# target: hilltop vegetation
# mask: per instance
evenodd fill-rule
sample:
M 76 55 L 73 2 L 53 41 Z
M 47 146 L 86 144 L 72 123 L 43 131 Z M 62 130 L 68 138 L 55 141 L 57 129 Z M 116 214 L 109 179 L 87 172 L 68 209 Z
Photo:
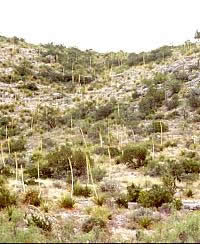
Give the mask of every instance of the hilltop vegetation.
M 200 209 L 200 204 L 197 200 L 199 196 L 200 149 L 200 86 L 200 48 L 199 44 L 187 42 L 179 46 L 164 46 L 149 52 L 135 53 L 116 52 L 100 53 L 90 49 L 83 51 L 76 48 L 53 44 L 33 45 L 18 37 L 8 38 L 0 36 L 0 168 L 1 172 L 0 185 L 0 211 L 2 242 L 125 242 L 190 241 L 195 242 L 199 240 L 198 212 L 188 214 L 187 209 Z M 163 230 L 172 228 L 173 217 L 177 224 L 167 240 Z M 184 225 L 188 220 L 191 224 Z

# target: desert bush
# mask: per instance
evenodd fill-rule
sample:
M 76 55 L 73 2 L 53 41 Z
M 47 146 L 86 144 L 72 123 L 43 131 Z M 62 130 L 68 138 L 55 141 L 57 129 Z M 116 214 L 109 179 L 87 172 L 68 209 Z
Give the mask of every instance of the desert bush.
M 95 182 L 99 182 L 105 177 L 107 172 L 105 168 L 97 166 L 97 167 L 92 168 L 91 172 L 92 170 L 92 175 Z
M 109 179 L 101 183 L 100 188 L 102 192 L 104 192 L 115 193 L 119 191 L 119 186 L 118 182 L 114 180 L 109 180 Z
M 70 209 L 73 208 L 76 202 L 75 201 L 71 196 L 70 194 L 65 194 L 67 195 L 63 195 L 58 202 L 59 206 L 62 208 Z
M 128 208 L 128 200 L 129 202 L 127 194 L 123 193 L 122 193 L 120 194 L 119 195 L 116 199 L 116 203 L 119 207 L 123 207 Z
M 122 163 L 127 163 L 130 167 L 134 168 L 138 168 L 139 167 L 144 166 L 146 157 L 147 155 L 147 147 L 145 145 L 141 144 L 127 144 L 123 149 L 123 153 L 119 160 Z
M 17 203 L 17 196 L 16 194 L 11 192 L 6 185 L 7 181 L 2 175 L 0 178 L 0 209 L 1 209 L 14 205 L 18 204 Z
M 87 167 L 86 166 L 86 154 L 83 152 L 79 150 L 75 151 L 72 151 L 70 147 L 68 145 L 64 145 L 59 148 L 57 148 L 46 155 L 46 159 L 47 163 L 46 168 L 47 168 L 51 169 L 52 175 L 52 177 L 66 177 L 67 173 L 70 169 L 69 162 L 69 158 L 71 159 L 73 170 L 74 175 L 77 176 L 85 175 Z M 93 161 L 89 155 L 88 156 L 90 163 L 91 167 L 93 167 Z
M 182 174 L 184 173 L 184 169 L 182 164 L 179 162 L 175 160 L 168 160 L 167 163 L 167 170 L 168 168 L 167 172 L 169 173 L 168 176 L 172 176 L 174 179 L 175 180 L 181 181 Z
M 166 141 L 164 144 L 164 147 L 177 147 L 178 142 L 175 140 L 168 140 L 170 141 Z
M 28 61 L 25 60 L 21 62 L 18 66 L 16 65 L 14 65 L 14 74 L 15 76 L 19 76 L 21 80 L 25 81 L 28 75 L 29 76 L 33 74 L 32 69 L 33 68 L 32 64 Z
M 141 237 L 139 241 L 142 243 L 156 243 L 161 241 L 161 239 L 164 244 L 164 242 L 171 243 L 178 243 L 176 242 L 183 243 L 194 243 L 199 241 L 200 237 L 200 231 L 199 233 L 200 227 L 200 218 L 198 210 L 187 214 L 185 214 L 180 217 L 178 217 L 176 213 L 171 216 L 161 225 L 157 228 L 156 227 L 155 232 L 150 235 L 145 233 L 141 233 L 140 237 Z
M 148 228 L 152 223 L 160 221 L 161 218 L 159 213 L 156 213 L 149 209 L 146 209 L 142 207 L 139 208 L 131 211 L 131 212 L 128 216 L 128 218 L 129 228 L 133 228 L 138 227 Z
M 165 171 L 166 173 L 166 165 L 156 160 L 152 160 L 148 161 L 145 171 L 145 175 L 146 174 L 152 177 L 162 176 L 164 173 Z
M 153 78 L 153 81 L 155 82 L 153 82 L 155 85 L 165 83 L 163 82 L 167 81 L 168 78 L 166 74 L 159 72 L 155 73 L 155 74 Z
M 184 71 L 177 71 L 173 74 L 176 80 L 183 81 L 187 82 L 188 80 L 188 74 Z
M 9 177 L 14 175 L 13 169 L 8 165 L 3 166 L 5 165 L 0 165 L 0 172 L 2 176 L 5 176 Z
M 163 102 L 165 99 L 165 91 L 163 89 L 159 89 L 153 86 L 150 86 L 148 89 L 147 93 L 146 93 L 145 97 L 142 98 L 139 103 L 139 110 L 140 112 L 145 114 L 148 115 L 156 111 L 156 109 L 162 106 Z
M 130 186 L 127 186 L 127 193 L 128 191 L 127 196 L 129 201 L 132 202 L 137 202 L 139 195 L 141 191 L 142 190 L 140 186 L 136 186 L 133 182 Z
M 98 207 L 93 207 L 90 214 L 91 214 L 91 216 L 95 218 L 99 218 L 105 221 L 111 220 L 112 218 L 112 214 L 110 210 L 106 207 L 102 207 L 96 206 Z
M 38 227 L 45 231 L 51 231 L 52 229 L 52 223 L 49 219 L 48 216 L 45 215 L 41 217 L 40 215 L 33 214 L 32 217 L 31 221 Z
M 192 89 L 189 94 L 188 97 L 188 103 L 192 108 L 196 108 L 200 107 L 200 98 L 198 94 L 196 93 L 195 89 Z
M 98 108 L 98 110 L 96 110 L 94 117 L 96 121 L 99 120 L 101 120 L 107 118 L 114 110 L 114 104 L 110 103 L 107 104 Z
M 162 46 L 162 47 L 155 49 L 150 52 L 142 52 L 138 54 L 134 53 L 130 53 L 128 56 L 127 60 L 127 64 L 130 66 L 141 65 L 145 61 L 146 64 L 151 62 L 153 61 L 157 61 L 155 62 L 159 63 L 166 58 L 170 57 L 172 54 L 172 50 L 170 46 Z
M 91 217 L 85 221 L 82 225 L 82 231 L 87 233 L 91 231 L 93 231 L 91 230 L 95 227 L 105 228 L 106 227 L 106 223 L 103 219 L 99 218 Z
M 23 203 L 28 204 L 29 204 L 33 205 L 37 207 L 38 205 L 39 207 L 42 201 L 42 199 L 38 190 L 34 189 L 29 189 L 25 194 L 24 196 Z
M 23 87 L 25 88 L 32 91 L 38 91 L 39 89 L 35 83 L 31 82 L 27 84 Z
M 170 90 L 171 94 L 171 95 L 179 93 L 179 92 L 181 89 L 182 85 L 181 81 L 177 80 L 171 80 L 168 84 L 168 89 Z
M 174 94 L 176 95 L 173 95 L 171 99 L 166 102 L 167 109 L 170 110 L 177 108 L 179 106 L 179 102 L 178 95 Z
M 181 163 L 184 170 L 184 173 L 188 174 L 193 173 L 200 173 L 200 162 L 194 159 L 184 159 Z
M 95 148 L 95 149 L 94 153 L 98 155 L 104 155 L 109 156 L 108 149 L 107 147 L 99 147 Z M 110 153 L 111 158 L 112 158 L 116 157 L 120 155 L 120 150 L 119 152 L 118 148 L 114 147 L 109 147 Z
M 162 132 L 167 132 L 169 129 L 167 124 L 163 122 L 159 121 L 152 121 L 152 123 L 148 126 L 147 131 L 150 133 L 160 133 L 161 131 L 161 125 L 162 127 Z
M 139 193 L 138 202 L 144 207 L 160 207 L 163 203 L 172 202 L 173 200 L 173 195 L 171 191 L 170 191 L 166 188 L 162 186 L 157 185 L 153 185 L 151 189 L 150 190 L 142 191 Z
M 86 185 L 86 186 L 81 185 L 78 181 L 74 186 L 74 190 L 73 192 L 75 196 L 80 196 L 89 197 L 91 195 L 92 191 L 92 189 Z
M 11 153 L 16 152 L 20 152 L 24 150 L 25 150 L 26 141 L 25 138 L 21 137 L 17 139 L 10 139 L 10 149 Z M 6 151 L 8 151 L 8 148 L 6 148 Z
M 187 189 L 185 192 L 185 194 L 188 198 L 193 197 L 194 193 L 193 193 L 192 189 Z
M 102 206 L 106 201 L 107 197 L 105 193 L 98 193 L 98 195 L 94 195 L 93 199 L 92 199 L 95 204 L 99 206 Z

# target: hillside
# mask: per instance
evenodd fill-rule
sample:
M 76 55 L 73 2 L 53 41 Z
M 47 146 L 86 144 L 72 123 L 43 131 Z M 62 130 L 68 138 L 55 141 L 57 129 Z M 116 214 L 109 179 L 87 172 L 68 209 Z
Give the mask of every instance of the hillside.
M 0 197 L 1 219 L 0 230 L 3 242 L 144 242 L 177 242 L 181 241 L 196 242 L 200 239 L 198 210 L 200 206 L 199 197 L 200 149 L 200 48 L 198 44 L 187 42 L 180 46 L 164 46 L 150 52 L 134 53 L 117 52 L 101 53 L 91 50 L 82 51 L 74 47 L 69 48 L 51 43 L 44 45 L 33 45 L 18 37 L 8 38 L 0 36 L 0 125 L 1 153 L 0 162 L 1 178 Z M 170 232 L 164 231 L 173 229 L 173 220 L 177 227 Z

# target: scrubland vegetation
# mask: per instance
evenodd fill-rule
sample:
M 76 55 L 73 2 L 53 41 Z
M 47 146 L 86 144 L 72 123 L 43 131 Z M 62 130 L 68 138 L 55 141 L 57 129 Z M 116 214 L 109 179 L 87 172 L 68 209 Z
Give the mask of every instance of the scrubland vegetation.
M 8 38 L 0 36 L 0 206 L 0 230 L 1 242 L 114 242 L 198 242 L 200 238 L 199 214 L 200 204 L 199 197 L 200 149 L 200 84 L 200 49 L 199 44 L 187 42 L 179 46 L 164 46 L 149 52 L 133 53 L 118 52 L 100 53 L 90 50 L 82 51 L 75 47 L 71 48 L 51 43 L 43 45 L 35 45 L 27 43 L 18 37 Z

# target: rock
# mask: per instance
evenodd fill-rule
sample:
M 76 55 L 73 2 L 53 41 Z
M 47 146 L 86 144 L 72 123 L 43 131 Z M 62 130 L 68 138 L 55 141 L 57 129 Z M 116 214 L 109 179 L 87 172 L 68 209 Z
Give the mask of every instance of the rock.
M 136 202 L 128 202 L 128 209 L 134 209 L 138 208 L 138 203 Z
M 59 93 L 53 93 L 52 95 L 53 99 L 59 99 L 63 98 L 63 95 Z
M 200 208 L 200 201 L 190 200 L 182 200 L 183 206 L 184 209 L 195 210 L 199 210 Z

